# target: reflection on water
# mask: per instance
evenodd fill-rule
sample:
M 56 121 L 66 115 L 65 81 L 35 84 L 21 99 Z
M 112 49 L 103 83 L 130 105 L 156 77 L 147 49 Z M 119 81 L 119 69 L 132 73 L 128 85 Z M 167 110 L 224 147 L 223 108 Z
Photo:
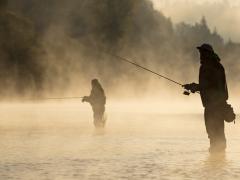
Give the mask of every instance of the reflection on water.
M 239 134 L 239 126 L 227 125 L 226 132 L 228 139 L 228 149 L 225 156 L 223 155 L 213 156 L 208 154 L 208 141 L 201 115 L 168 115 L 154 114 L 109 112 L 109 116 L 107 126 L 105 130 L 95 130 L 92 123 L 92 115 L 90 111 L 84 111 L 79 110 L 78 106 L 68 109 L 65 107 L 59 110 L 61 107 L 49 109 L 44 106 L 39 106 L 33 111 L 29 106 L 16 111 L 12 108 L 1 110 L 0 135 L 0 179 L 6 180 L 11 179 L 34 180 L 55 180 L 104 179 L 204 179 L 215 179 L 219 180 L 224 179 L 240 179 Z
M 93 135 L 97 136 L 101 136 L 105 135 L 105 131 L 106 132 L 104 128 L 95 128 Z
M 223 168 L 227 166 L 227 162 L 226 155 L 225 153 L 221 153 L 219 154 L 209 154 L 209 155 L 205 163 L 206 169 L 207 169 L 211 170 L 216 168 L 217 169 L 225 169 Z
M 230 165 L 227 161 L 226 154 L 210 154 L 207 159 L 204 163 L 204 169 L 203 167 L 202 171 L 206 178 L 207 176 L 212 178 L 213 179 L 225 179 L 228 174 L 228 173 L 224 171 L 227 170 Z

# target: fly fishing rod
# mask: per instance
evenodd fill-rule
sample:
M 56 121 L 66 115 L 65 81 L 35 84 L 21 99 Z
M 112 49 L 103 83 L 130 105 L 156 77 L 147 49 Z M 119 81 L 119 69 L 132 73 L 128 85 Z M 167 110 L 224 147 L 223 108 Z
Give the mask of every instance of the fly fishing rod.
M 169 81 L 182 87 L 183 87 L 185 86 L 181 83 L 167 77 L 154 71 L 140 65 L 134 62 L 129 60 L 129 59 L 122 57 L 118 55 L 112 54 L 108 52 L 105 52 L 105 53 L 121 60 L 128 63 L 133 65 L 144 70 L 149 72 L 160 77 Z M 190 91 L 189 91 L 185 89 L 184 93 L 182 94 L 186 95 L 190 95 Z M 197 93 L 199 93 L 198 91 Z
M 55 98 L 42 98 L 42 100 L 58 100 L 71 99 L 82 99 L 85 97 L 57 97 Z
M 183 85 L 183 84 L 169 78 L 165 76 L 151 70 L 136 63 L 131 61 L 126 58 L 121 57 L 121 56 L 109 53 L 106 53 L 112 56 L 128 63 L 136 66 L 137 67 L 138 67 L 144 70 L 156 75 L 169 81 L 182 87 Z
M 85 97 L 55 97 L 51 98 L 32 98 L 31 99 L 29 98 L 24 100 L 59 100 L 72 99 L 82 99 Z

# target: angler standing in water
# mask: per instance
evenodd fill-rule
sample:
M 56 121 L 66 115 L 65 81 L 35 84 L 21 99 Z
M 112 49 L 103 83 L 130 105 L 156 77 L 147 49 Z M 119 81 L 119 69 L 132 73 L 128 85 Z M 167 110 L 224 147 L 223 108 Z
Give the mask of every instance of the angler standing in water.
M 227 85 L 224 68 L 220 62 L 220 58 L 214 51 L 211 45 L 207 44 L 204 44 L 196 48 L 200 51 L 200 56 L 201 64 L 199 78 L 199 84 L 193 83 L 184 85 L 183 87 L 188 90 L 192 92 L 200 92 L 202 102 L 205 109 L 204 115 L 205 121 L 206 130 L 210 141 L 210 146 L 209 151 L 210 153 L 217 152 L 225 152 L 226 146 L 226 140 L 224 130 L 224 120 L 227 121 L 232 121 L 235 119 L 235 115 L 231 106 L 227 104 L 228 96 L 228 92 Z
M 82 102 L 88 102 L 91 104 L 93 111 L 94 115 L 94 124 L 96 128 L 103 128 L 105 125 L 104 113 L 105 111 L 106 98 L 105 93 L 101 85 L 97 79 L 93 79 L 91 83 L 92 84 L 92 88 L 90 96 L 84 96 Z

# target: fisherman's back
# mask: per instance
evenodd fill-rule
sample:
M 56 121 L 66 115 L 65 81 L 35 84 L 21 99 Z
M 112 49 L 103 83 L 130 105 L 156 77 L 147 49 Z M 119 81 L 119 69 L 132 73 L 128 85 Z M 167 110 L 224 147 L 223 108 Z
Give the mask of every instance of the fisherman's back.
M 207 64 L 202 64 L 200 68 L 199 79 L 200 89 L 201 99 L 204 107 L 212 107 L 216 106 L 216 107 L 224 103 L 225 103 L 228 98 L 228 92 L 226 80 L 224 67 L 218 62 L 213 62 L 215 63 Z

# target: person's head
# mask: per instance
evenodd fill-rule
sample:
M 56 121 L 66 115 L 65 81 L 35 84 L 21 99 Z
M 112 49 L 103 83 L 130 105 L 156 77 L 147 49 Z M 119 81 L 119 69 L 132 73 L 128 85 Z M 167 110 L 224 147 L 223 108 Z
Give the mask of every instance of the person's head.
M 92 87 L 92 88 L 102 90 L 103 92 L 103 89 L 101 85 L 98 80 L 99 79 L 94 79 L 91 81 Z
M 199 49 L 200 56 L 201 64 L 206 62 L 210 61 L 213 54 L 215 54 L 215 53 L 211 45 L 209 44 L 202 44 L 202 45 L 197 47 L 198 51 Z
M 98 79 L 93 79 L 91 82 L 92 86 L 96 86 L 98 83 L 99 85 L 99 83 Z
M 100 88 L 101 89 L 102 88 L 98 80 L 99 79 L 94 79 L 91 81 L 92 87 L 93 88 Z

